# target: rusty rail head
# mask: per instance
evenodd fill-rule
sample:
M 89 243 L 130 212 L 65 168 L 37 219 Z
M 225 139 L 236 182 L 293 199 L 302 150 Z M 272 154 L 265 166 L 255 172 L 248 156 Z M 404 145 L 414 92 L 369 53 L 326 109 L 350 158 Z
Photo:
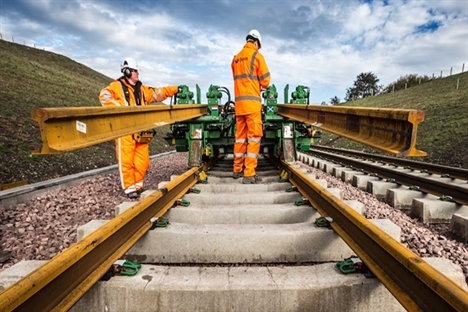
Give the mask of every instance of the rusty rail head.
M 418 124 L 424 120 L 424 112 L 420 110 L 373 108 L 351 107 L 344 106 L 336 107 L 313 105 L 279 104 L 277 107 L 277 113 L 285 117 L 313 125 L 324 130 L 396 156 L 425 156 L 428 154 L 415 148 Z

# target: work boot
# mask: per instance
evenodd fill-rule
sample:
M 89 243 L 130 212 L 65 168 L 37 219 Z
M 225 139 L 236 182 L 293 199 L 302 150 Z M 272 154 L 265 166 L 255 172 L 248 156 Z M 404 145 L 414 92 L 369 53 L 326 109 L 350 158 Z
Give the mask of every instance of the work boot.
M 129 199 L 137 199 L 138 197 L 138 193 L 135 191 L 128 193 L 127 196 Z
M 242 177 L 243 175 L 243 173 L 241 172 L 233 172 L 233 177 L 234 179 L 238 179 Z
M 245 177 L 244 176 L 242 184 L 243 183 L 244 184 L 257 184 L 262 182 L 262 179 L 256 175 L 254 176 L 249 177 Z

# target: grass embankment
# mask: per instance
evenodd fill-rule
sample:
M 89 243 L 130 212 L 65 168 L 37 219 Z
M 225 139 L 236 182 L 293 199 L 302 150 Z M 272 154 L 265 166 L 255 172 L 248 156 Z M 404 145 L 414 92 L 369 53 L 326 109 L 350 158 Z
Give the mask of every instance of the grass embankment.
M 468 72 L 463 73 L 443 78 L 439 78 L 429 82 L 390 94 L 386 94 L 344 103 L 340 105 L 349 106 L 415 109 L 425 111 L 425 121 L 419 124 L 416 148 L 427 152 L 428 156 L 418 160 L 444 165 L 468 168 Z M 365 146 L 343 138 L 332 143 L 334 147 L 357 149 L 369 152 L 373 150 Z M 323 144 L 337 137 L 329 134 L 324 134 Z
M 53 53 L 5 41 L 0 40 L 0 67 L 2 71 L 0 79 L 0 185 L 26 180 L 28 184 L 106 166 L 116 164 L 114 145 L 112 141 L 73 152 L 55 155 L 39 155 L 31 156 L 32 150 L 39 150 L 42 144 L 38 123 L 31 119 L 31 109 L 42 107 L 59 107 L 100 106 L 98 95 L 101 89 L 110 83 L 112 79 L 66 57 Z M 150 144 L 152 154 L 174 149 L 168 146 L 159 134 Z

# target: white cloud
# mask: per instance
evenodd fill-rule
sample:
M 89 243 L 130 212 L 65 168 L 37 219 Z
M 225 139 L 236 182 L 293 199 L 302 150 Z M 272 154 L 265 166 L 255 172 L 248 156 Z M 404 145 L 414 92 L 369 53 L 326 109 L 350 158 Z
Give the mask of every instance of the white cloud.
M 230 63 L 234 54 L 238 52 L 244 43 L 246 32 L 255 27 L 261 31 L 264 43 L 262 50 L 272 73 L 272 81 L 277 87 L 282 101 L 284 85 L 289 84 L 291 89 L 300 84 L 308 85 L 312 90 L 311 101 L 317 103 L 328 101 L 335 95 L 342 99 L 359 73 L 373 71 L 384 85 L 406 74 L 440 74 L 441 69 L 448 74 L 452 66 L 457 73 L 468 59 L 468 1 L 456 0 L 434 1 L 427 0 L 349 1 L 170 1 L 164 2 L 144 0 L 133 2 L 118 0 L 91 1 L 87 0 L 20 0 L 14 1 L 0 0 L 0 32 L 5 39 L 15 37 L 17 42 L 24 42 L 67 56 L 112 78 L 118 78 L 121 60 L 127 56 L 135 56 L 141 68 L 141 78 L 144 83 L 152 85 L 188 84 L 193 90 L 198 83 L 204 96 L 210 84 L 223 85 L 232 90 Z M 427 32 L 417 32 L 420 27 L 432 22 L 435 28 Z

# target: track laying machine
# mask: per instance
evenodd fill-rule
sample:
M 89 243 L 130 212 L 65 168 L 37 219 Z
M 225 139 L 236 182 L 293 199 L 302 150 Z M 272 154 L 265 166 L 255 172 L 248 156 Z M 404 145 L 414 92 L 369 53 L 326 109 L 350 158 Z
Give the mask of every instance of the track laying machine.
M 177 152 L 189 152 L 188 160 L 189 166 L 198 166 L 200 162 L 209 163 L 211 159 L 227 154 L 232 154 L 235 140 L 236 121 L 235 116 L 235 103 L 232 99 L 229 91 L 226 87 L 211 85 L 206 95 L 207 99 L 208 114 L 200 117 L 182 122 L 171 124 L 171 132 L 167 134 L 166 140 L 170 145 L 175 146 Z M 278 93 L 274 84 L 261 93 L 264 100 L 262 114 L 264 136 L 262 137 L 260 153 L 271 154 L 279 158 L 284 158 L 288 161 L 295 159 L 295 151 L 308 151 L 311 144 L 317 143 L 321 137 L 321 131 L 314 126 L 287 118 L 276 114 Z M 298 86 L 291 96 L 291 104 L 309 105 L 309 89 L 304 86 Z M 186 104 L 193 104 L 193 93 L 184 87 L 177 95 L 179 105 Z M 197 100 L 200 104 L 200 90 L 197 85 Z M 288 85 L 285 89 L 285 102 L 287 99 Z M 223 104 L 223 93 L 228 97 Z

